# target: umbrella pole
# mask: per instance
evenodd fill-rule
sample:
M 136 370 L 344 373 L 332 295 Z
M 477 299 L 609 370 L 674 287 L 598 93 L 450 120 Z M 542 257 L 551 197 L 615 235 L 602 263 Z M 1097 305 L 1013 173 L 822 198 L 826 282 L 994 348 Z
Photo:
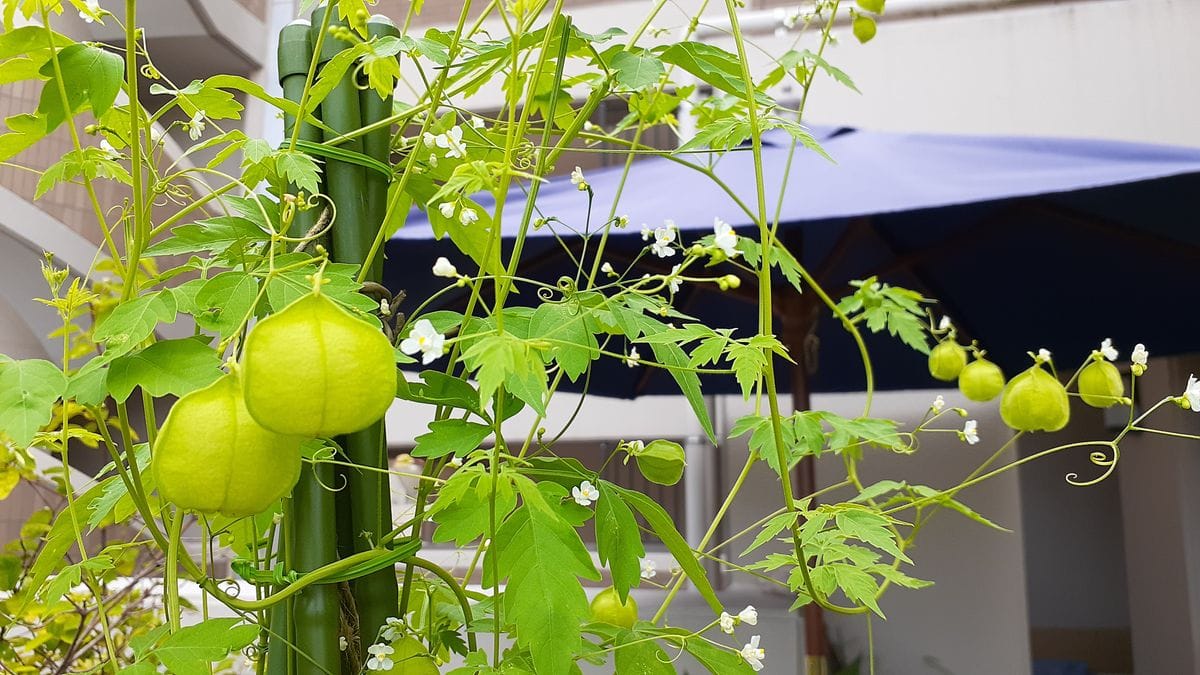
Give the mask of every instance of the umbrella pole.
M 794 361 L 790 374 L 790 387 L 793 410 L 804 411 L 811 409 L 811 393 L 808 375 L 816 369 L 810 367 L 810 357 L 815 358 L 808 347 L 809 337 L 815 334 L 818 316 L 807 297 L 790 292 L 779 294 L 777 304 L 780 310 L 781 339 Z M 828 675 L 829 669 L 828 657 L 829 647 L 822 608 L 817 603 L 811 602 L 803 607 L 805 639 L 805 675 Z M 790 477 L 795 495 L 799 498 L 816 492 L 815 457 L 805 457 L 800 460 Z M 798 232 L 788 237 L 787 246 L 799 260 L 802 244 Z
M 791 371 L 791 389 L 793 409 L 797 411 L 809 410 L 811 402 L 805 344 L 809 330 L 809 322 L 804 320 L 790 322 L 785 319 L 782 340 L 796 362 Z M 803 607 L 805 638 L 805 675 L 827 675 L 829 649 L 822 608 L 813 601 Z M 796 469 L 791 473 L 795 494 L 799 497 L 816 492 L 815 457 L 805 457 L 798 463 Z M 795 327 L 789 331 L 789 323 Z

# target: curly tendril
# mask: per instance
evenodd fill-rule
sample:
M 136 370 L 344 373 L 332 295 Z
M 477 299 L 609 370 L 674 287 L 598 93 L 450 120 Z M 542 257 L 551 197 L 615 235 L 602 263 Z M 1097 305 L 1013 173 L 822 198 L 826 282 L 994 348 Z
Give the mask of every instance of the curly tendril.
M 1104 468 L 1103 474 L 1093 479 L 1086 481 L 1078 481 L 1079 474 L 1075 472 L 1066 473 L 1065 480 L 1071 485 L 1079 487 L 1088 487 L 1104 481 L 1114 472 L 1120 457 L 1119 446 L 1115 442 L 1111 443 L 1101 443 L 1097 445 L 1111 449 L 1111 457 L 1103 451 L 1094 451 L 1089 454 L 1089 461 L 1095 466 Z

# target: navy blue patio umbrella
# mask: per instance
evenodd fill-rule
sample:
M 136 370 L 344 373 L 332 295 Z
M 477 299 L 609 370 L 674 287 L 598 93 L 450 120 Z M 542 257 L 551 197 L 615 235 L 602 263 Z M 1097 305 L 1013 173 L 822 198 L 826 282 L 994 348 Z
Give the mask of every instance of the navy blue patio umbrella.
M 1092 140 L 887 133 L 847 128 L 813 130 L 834 162 L 801 148 L 795 153 L 780 210 L 781 238 L 835 298 L 850 292 L 849 281 L 872 276 L 937 298 L 965 338 L 977 338 L 1009 375 L 1027 366 L 1026 351 L 1044 346 L 1081 358 L 1108 336 L 1126 352 L 1138 341 L 1158 355 L 1200 350 L 1196 315 L 1187 303 L 1200 255 L 1200 149 Z M 613 230 L 605 257 L 619 270 L 645 246 L 639 226 L 673 220 L 686 242 L 710 232 L 716 216 L 746 234 L 757 234 L 743 208 L 702 174 L 667 158 L 634 161 L 616 211 L 631 218 L 627 230 Z M 808 391 L 858 391 L 865 385 L 854 344 L 811 292 L 798 295 L 782 281 L 775 330 L 801 365 L 781 374 L 781 386 L 807 398 Z M 388 245 L 385 285 L 423 299 L 446 284 L 429 272 L 432 260 L 444 254 L 462 270 L 473 266 L 446 241 L 437 241 L 424 212 L 416 210 Z M 748 336 L 756 327 L 756 294 L 750 279 L 736 292 L 720 292 L 712 284 L 686 284 L 675 302 L 678 310 Z M 547 227 L 532 232 L 523 254 L 522 273 L 548 283 L 575 272 L 563 242 L 578 253 L 583 239 L 559 226 L 560 243 Z M 876 385 L 883 390 L 933 386 L 922 356 L 885 335 L 868 337 L 873 358 L 885 363 Z M 596 368 L 587 386 L 590 393 L 617 397 L 677 393 L 673 379 L 659 368 Z M 536 210 L 581 230 L 588 219 L 588 199 L 564 175 L 541 187 Z M 755 204 L 753 156 L 738 149 L 715 161 L 715 173 L 744 204 Z M 771 211 L 784 177 L 790 141 L 781 131 L 765 134 L 763 161 Z M 602 222 L 618 189 L 620 166 L 587 172 L 595 198 L 591 222 Z M 504 206 L 505 237 L 513 236 L 526 202 L 524 193 L 515 189 Z M 433 308 L 463 309 L 466 291 L 446 293 Z M 673 261 L 646 256 L 637 264 L 647 272 L 668 272 Z M 733 391 L 732 377 L 705 382 L 706 394 Z M 487 195 L 476 199 L 487 210 L 493 203 Z
M 765 135 L 763 161 L 768 195 L 778 195 L 786 174 L 786 191 L 780 206 L 781 239 L 834 298 L 851 292 L 850 281 L 872 276 L 935 297 L 966 339 L 978 339 L 1009 376 L 1029 365 L 1025 352 L 1047 346 L 1065 358 L 1082 358 L 1108 336 L 1126 353 L 1141 341 L 1156 355 L 1199 351 L 1199 321 L 1189 302 L 1200 260 L 1200 150 L 1107 141 L 885 133 L 844 128 L 815 130 L 835 165 L 813 152 L 798 151 L 788 172 L 790 139 L 776 132 Z M 604 258 L 620 270 L 644 248 L 640 223 L 653 227 L 672 219 L 686 242 L 710 232 L 715 216 L 752 235 L 752 221 L 740 205 L 756 203 L 752 153 L 738 150 L 721 157 L 714 170 L 738 201 L 693 169 L 662 157 L 634 162 L 615 213 L 629 215 L 630 227 L 611 236 Z M 780 372 L 780 387 L 791 392 L 794 407 L 807 410 L 811 391 L 859 391 L 865 382 L 855 344 L 812 293 L 797 294 L 780 279 L 774 329 L 797 364 Z M 414 211 L 389 245 L 384 283 L 421 300 L 446 285 L 429 271 L 432 261 L 443 254 L 464 270 L 473 267 L 446 241 L 438 242 L 423 212 Z M 686 284 L 674 301 L 676 308 L 717 327 L 736 327 L 743 336 L 757 329 L 757 293 L 749 279 L 735 292 L 718 292 L 712 284 Z M 876 386 L 882 389 L 926 388 L 933 384 L 922 356 L 887 335 L 866 336 L 877 370 Z M 589 377 L 560 387 L 569 391 L 587 381 L 588 393 L 622 397 L 679 392 L 669 374 L 659 368 L 594 367 Z M 575 271 L 562 245 L 580 254 L 584 239 L 557 227 L 562 243 L 546 228 L 534 231 L 523 251 L 522 274 L 549 284 Z M 588 219 L 588 201 L 564 175 L 541 187 L 536 211 L 582 230 Z M 617 192 L 621 167 L 588 172 L 587 179 L 596 197 L 595 222 L 603 222 Z M 823 659 L 828 651 L 820 609 L 812 603 L 804 608 L 806 654 Z M 524 193 L 515 189 L 506 201 L 503 222 L 510 239 L 525 207 Z M 800 495 L 816 489 L 813 464 L 805 461 L 792 474 Z M 672 260 L 643 256 L 636 264 L 648 272 L 669 273 Z M 432 307 L 462 310 L 467 294 L 459 288 Z M 706 394 L 733 391 L 733 377 L 704 382 Z M 494 202 L 485 195 L 477 200 L 488 209 Z

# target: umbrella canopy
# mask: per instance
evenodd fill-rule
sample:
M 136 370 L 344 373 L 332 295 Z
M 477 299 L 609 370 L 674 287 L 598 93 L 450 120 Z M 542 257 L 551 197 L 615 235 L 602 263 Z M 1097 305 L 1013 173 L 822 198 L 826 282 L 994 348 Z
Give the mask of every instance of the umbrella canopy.
M 1154 355 L 1200 350 L 1196 318 L 1182 302 L 1200 257 L 1200 219 L 1194 197 L 1200 190 L 1200 150 L 1103 141 L 885 133 L 843 128 L 814 130 L 833 162 L 800 148 L 785 173 L 790 142 L 780 132 L 765 134 L 763 160 L 769 207 L 772 212 L 786 173 L 788 182 L 780 207 L 781 237 L 835 298 L 850 292 L 849 281 L 875 275 L 885 282 L 913 288 L 940 301 L 965 338 L 977 338 L 1009 375 L 1027 365 L 1026 351 L 1048 346 L 1071 364 L 1110 336 L 1127 353 L 1135 342 L 1144 342 Z M 620 269 L 644 246 L 639 225 L 674 220 L 686 243 L 710 230 L 715 216 L 752 235 L 751 218 L 731 196 L 695 170 L 666 158 L 635 161 L 615 212 L 630 215 L 631 227 L 612 236 L 605 258 Z M 803 350 L 810 366 L 809 385 L 815 391 L 860 391 L 864 382 L 854 345 L 811 293 L 797 298 L 788 286 L 777 306 L 777 332 L 793 351 Z M 424 262 L 443 254 L 462 267 L 470 267 L 448 242 L 437 242 L 424 214 L 416 211 L 389 245 L 385 284 L 422 299 L 443 286 Z M 708 284 L 683 286 L 675 306 L 715 326 L 736 327 L 743 336 L 755 329 L 754 289 L 721 293 Z M 887 336 L 872 336 L 868 343 L 881 367 L 877 384 L 883 390 L 932 386 L 923 357 Z M 673 379 L 655 368 L 598 368 L 588 385 L 591 393 L 620 396 L 675 392 Z M 549 283 L 574 269 L 548 228 L 532 232 L 522 260 L 528 275 Z M 583 229 L 589 202 L 564 176 L 541 187 L 537 212 Z M 714 162 L 714 172 L 745 205 L 755 205 L 753 156 L 748 151 L 732 151 Z M 587 173 L 596 198 L 591 221 L 602 222 L 617 191 L 620 167 Z M 514 236 L 525 195 L 515 190 L 504 207 L 505 236 Z M 677 259 L 642 258 L 638 271 L 666 272 Z M 706 383 L 709 394 L 733 389 L 731 377 Z M 461 309 L 464 294 L 448 294 L 438 306 Z M 556 232 L 577 251 L 582 240 L 560 226 Z M 688 161 L 708 162 L 704 154 Z

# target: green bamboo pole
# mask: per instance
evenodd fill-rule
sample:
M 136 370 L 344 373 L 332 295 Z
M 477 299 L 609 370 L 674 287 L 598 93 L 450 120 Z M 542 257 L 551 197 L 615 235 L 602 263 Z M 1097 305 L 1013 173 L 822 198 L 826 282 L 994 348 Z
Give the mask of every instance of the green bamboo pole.
M 376 171 L 366 171 L 366 196 L 370 221 L 376 229 L 381 223 L 387 209 L 388 177 Z M 364 125 L 374 123 L 392 116 L 393 95 L 381 98 L 375 90 L 367 87 L 363 81 L 360 85 L 360 108 Z M 381 127 L 363 135 L 363 146 L 365 154 L 390 166 L 390 154 L 391 128 Z M 369 38 L 400 37 L 400 31 L 388 17 L 381 15 L 372 15 L 367 24 Z M 382 277 L 383 255 L 376 255 L 365 278 L 378 282 Z
M 292 653 L 288 659 L 273 658 L 278 650 L 272 650 L 269 660 L 270 675 L 285 674 L 311 675 L 341 672 L 341 657 L 338 641 L 340 623 L 340 607 L 336 585 L 318 584 L 306 589 L 287 604 L 290 615 L 286 634 L 303 657 Z M 336 480 L 332 464 L 304 464 L 291 500 L 286 500 L 292 535 L 285 565 L 300 572 L 311 571 L 337 559 L 337 538 L 334 517 L 336 505 L 332 489 Z M 297 102 L 301 99 L 312 57 L 313 46 L 310 40 L 310 22 L 298 20 L 282 28 L 278 53 L 280 82 L 287 99 Z M 303 236 L 316 224 L 320 208 L 296 213 L 289 232 L 293 236 Z M 321 141 L 321 131 L 310 124 L 300 122 L 299 139 L 315 142 Z M 290 138 L 297 120 L 289 115 L 285 119 L 286 136 Z
M 368 208 L 366 172 L 361 165 L 330 159 L 326 163 L 327 192 L 337 210 L 332 230 L 332 258 L 338 262 L 361 264 L 367 256 L 383 214 L 372 216 Z M 335 497 L 340 528 L 339 548 L 343 553 L 369 550 L 390 528 L 391 516 L 387 474 L 350 468 L 343 470 L 346 488 Z M 394 568 L 387 568 L 356 580 L 350 584 L 358 616 L 359 634 L 364 646 L 373 643 L 386 619 L 395 615 L 398 604 L 398 586 Z M 321 105 L 321 119 L 330 128 L 325 133 L 325 141 L 355 130 L 364 125 L 357 83 L 348 76 L 336 86 Z M 386 446 L 382 420 L 370 427 L 338 439 L 350 463 L 384 470 L 387 466 Z M 332 58 L 347 45 L 327 35 L 320 54 L 322 62 Z M 364 149 L 362 138 L 355 138 L 340 145 L 342 149 L 362 153 Z M 323 18 L 324 6 L 314 10 L 314 25 Z M 380 281 L 381 265 L 375 275 L 366 277 L 371 281 Z

